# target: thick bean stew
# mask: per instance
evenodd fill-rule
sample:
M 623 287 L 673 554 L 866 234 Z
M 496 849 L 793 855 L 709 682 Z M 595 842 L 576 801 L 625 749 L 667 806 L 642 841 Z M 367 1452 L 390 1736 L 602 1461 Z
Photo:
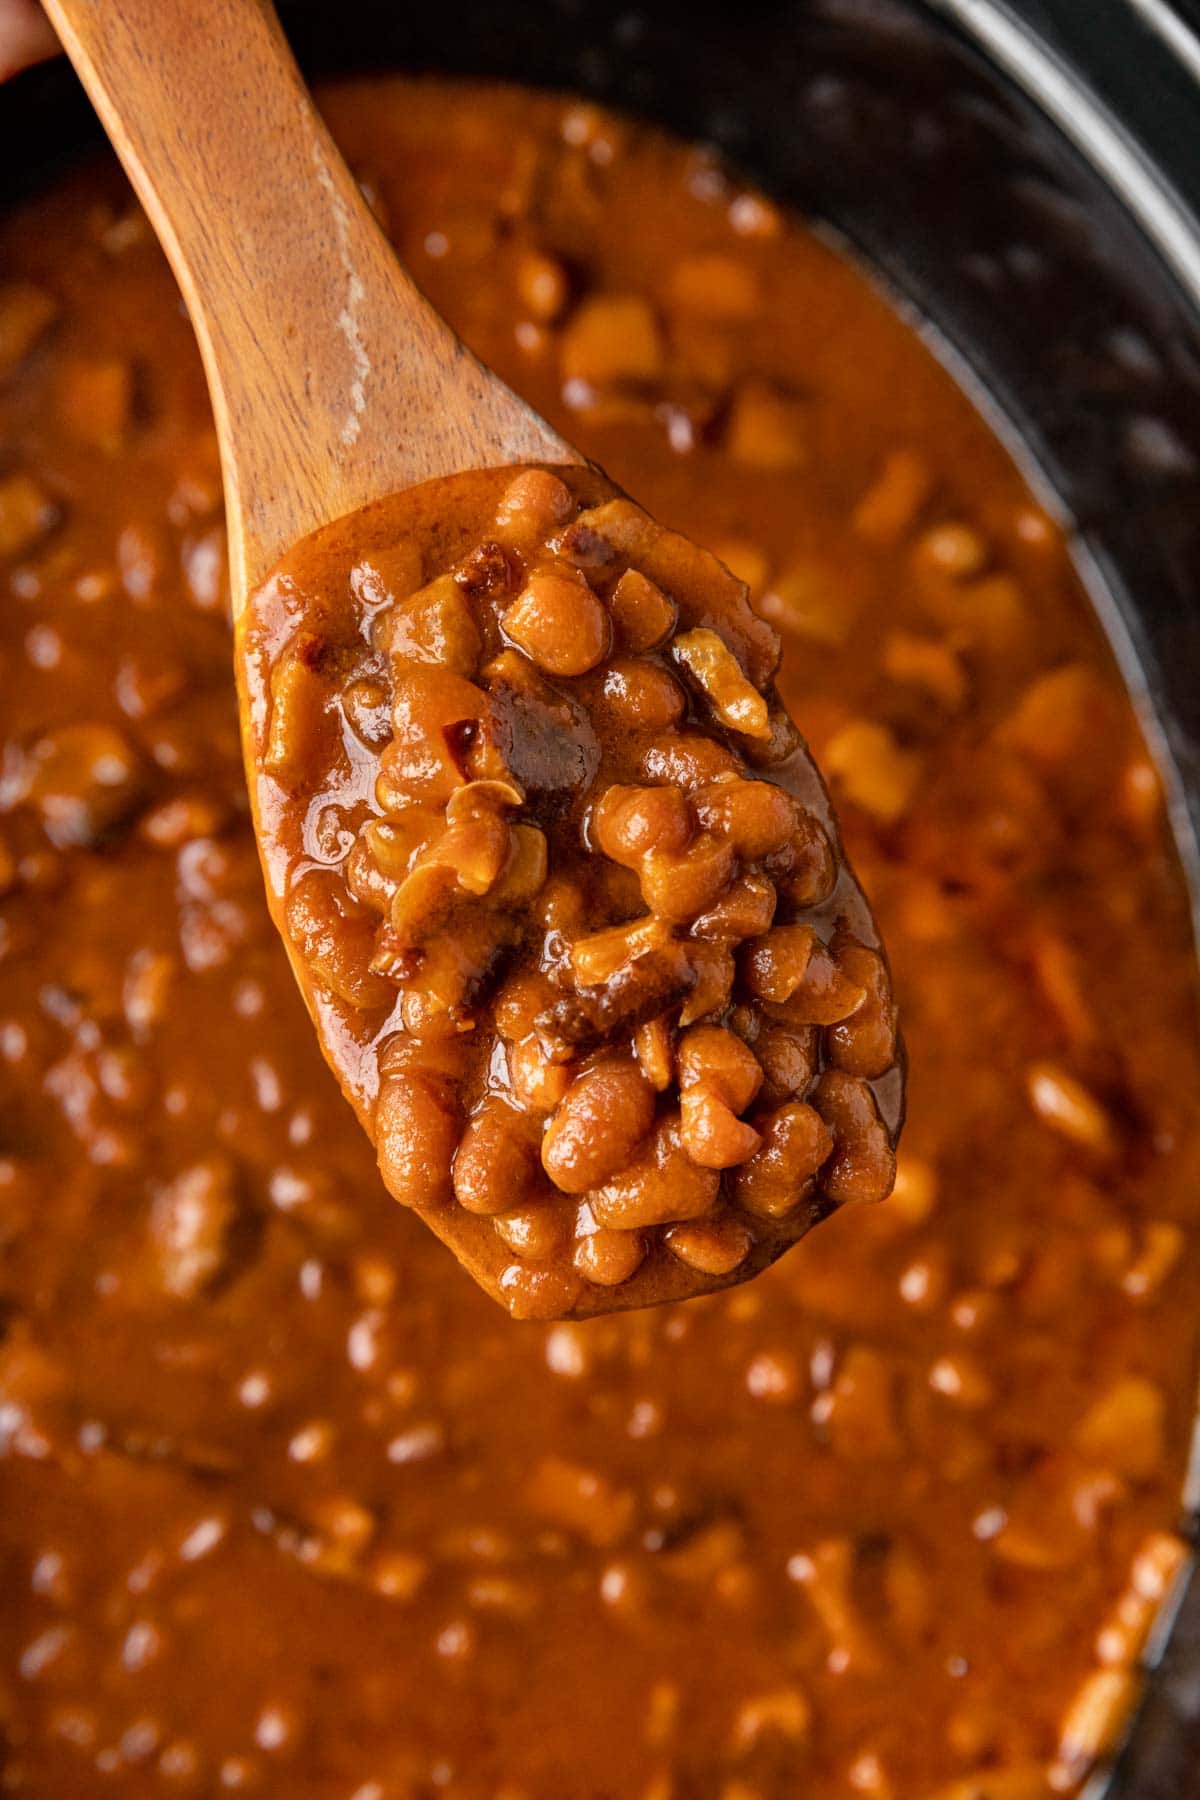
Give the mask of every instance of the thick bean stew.
M 659 521 L 715 552 L 783 643 L 778 692 L 830 778 L 848 849 L 887 941 L 909 1054 L 909 1114 L 890 1198 L 837 1211 L 752 1283 L 685 1303 L 585 1320 L 513 1322 L 380 1180 L 375 1154 L 325 1065 L 265 901 L 239 756 L 217 462 L 202 375 L 185 317 L 147 224 L 108 165 L 54 188 L 0 228 L 0 1296 L 0 1791 L 51 1800 L 249 1793 L 277 1800 L 1031 1800 L 1071 1793 L 1119 1742 L 1152 1624 L 1189 1565 L 1180 1512 L 1200 1335 L 1200 1077 L 1187 904 L 1153 765 L 1053 518 L 926 346 L 849 260 L 699 151 L 576 102 L 493 88 L 397 79 L 329 91 L 328 116 L 419 282 L 473 346 Z M 772 1215 L 734 1205 L 779 1109 L 795 1105 L 821 1151 L 831 1118 L 800 1093 L 814 1042 L 767 992 L 752 1067 L 723 1037 L 691 1040 L 714 1104 L 688 1127 L 752 1153 L 720 1170 L 723 1244 Z M 647 649 L 657 579 L 631 556 L 623 596 L 581 571 L 636 676 L 669 758 L 694 730 L 738 748 L 731 780 L 764 789 L 753 739 L 713 725 L 704 671 L 732 673 L 713 645 Z M 475 1004 L 450 967 L 422 985 L 371 964 L 396 900 L 392 826 L 357 851 L 359 818 L 307 817 L 301 925 L 344 871 L 368 953 L 349 977 L 414 1010 Z M 589 928 L 683 905 L 639 851 L 642 812 L 664 804 L 641 744 L 589 799 L 619 908 Z M 474 612 L 484 665 L 517 653 L 527 692 L 599 713 L 608 679 L 547 669 L 537 653 L 543 601 L 524 586 Z M 527 766 L 511 768 L 522 804 L 476 795 L 498 881 L 557 858 L 556 821 Z M 563 995 L 506 995 L 504 1076 L 562 1104 L 541 1018 Z M 683 1119 L 692 1022 L 673 1038 L 673 1094 L 653 1029 L 621 1065 L 636 1108 Z M 490 1154 L 446 1201 L 521 1261 L 544 1215 L 493 1225 Z M 395 718 L 353 682 L 338 740 L 377 776 Z M 572 1223 L 555 1269 L 633 1246 L 585 1232 L 552 1166 L 544 1200 Z M 689 788 L 688 843 L 731 844 L 733 795 Z M 787 886 L 764 841 L 713 907 Z M 686 1270 L 661 1228 L 617 1211 L 605 1228 Z M 875 1080 L 832 1053 L 838 1023 L 820 1023 L 818 1079 Z M 821 932 L 838 979 L 869 988 L 874 968 Z M 803 929 L 808 900 L 789 898 L 779 926 Z M 290 944 L 298 962 L 321 955 L 320 933 Z M 602 1035 L 577 1058 L 625 1055 Z
M 773 687 L 781 637 L 751 609 L 746 587 L 708 552 L 663 528 L 591 470 L 529 468 L 470 474 L 416 488 L 332 525 L 286 555 L 243 619 L 253 791 L 276 906 L 331 1061 L 374 1138 L 385 1183 L 399 1202 L 415 1207 L 515 1316 L 549 1318 L 681 1298 L 757 1273 L 838 1203 L 883 1200 L 892 1190 L 902 1090 L 890 980 L 866 902 L 841 858 L 824 786 Z

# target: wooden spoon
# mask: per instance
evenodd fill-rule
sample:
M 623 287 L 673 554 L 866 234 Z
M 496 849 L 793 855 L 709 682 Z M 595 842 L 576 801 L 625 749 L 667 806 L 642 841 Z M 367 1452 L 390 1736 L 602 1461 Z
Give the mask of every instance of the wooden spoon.
M 46 8 L 169 258 L 199 342 L 214 408 L 224 474 L 235 616 L 280 555 L 309 533 L 381 496 L 458 471 L 530 461 L 580 463 L 580 455 L 464 347 L 399 264 L 315 107 L 268 0 L 46 0 Z
M 288 913 L 290 872 L 309 863 L 294 835 L 309 769 L 286 792 L 273 785 L 264 732 L 277 713 L 263 621 L 299 591 L 293 576 L 333 570 L 331 593 L 345 595 L 343 539 L 357 540 L 355 514 L 389 495 L 420 494 L 422 484 L 488 480 L 514 465 L 555 465 L 599 501 L 616 490 L 462 345 L 401 268 L 311 102 L 268 0 L 45 0 L 46 7 L 167 252 L 200 343 L 215 412 L 225 483 L 243 737 L 270 902 L 330 1063 L 377 1148 L 391 1191 L 415 1206 L 481 1283 L 522 1317 L 593 1312 L 701 1291 L 755 1273 L 847 1194 L 797 1186 L 794 1214 L 739 1223 L 730 1208 L 674 1245 L 661 1231 L 648 1252 L 637 1231 L 598 1230 L 589 1197 L 562 1176 L 559 1201 L 547 1195 L 535 1148 L 528 1179 L 513 1177 L 512 1208 L 562 1205 L 577 1234 L 640 1244 L 636 1277 L 584 1279 L 568 1243 L 565 1270 L 514 1260 L 505 1238 L 449 1196 L 452 1146 L 438 1172 L 408 1138 L 396 1150 L 396 1083 L 407 1084 L 413 1131 L 445 1137 L 439 1106 L 454 1107 L 440 1075 L 406 1069 L 389 1075 L 390 1137 L 383 1123 L 378 1054 L 409 1043 L 392 1019 L 365 1035 L 298 941 Z M 749 613 L 744 589 L 706 553 L 670 537 L 621 499 L 610 524 L 643 544 L 648 564 L 629 547 L 623 562 L 674 587 L 680 618 L 750 640 L 767 629 Z M 769 778 L 792 792 L 836 848 L 836 832 L 820 777 L 768 689 L 785 748 Z M 870 909 L 840 856 L 835 885 L 813 916 L 825 944 L 838 932 L 877 947 Z M 902 1075 L 892 1066 L 874 1099 L 860 1080 L 878 1168 L 886 1169 L 902 1105 Z M 858 1181 L 848 1102 L 829 1103 L 850 1122 L 831 1126 L 842 1188 Z M 295 666 L 299 704 L 319 720 L 337 717 L 339 692 L 312 697 L 312 670 Z M 677 1147 L 679 1110 L 660 1107 L 653 1141 L 690 1166 Z M 682 666 L 664 645 L 652 675 L 677 693 Z M 712 630 L 692 630 L 693 648 L 729 656 Z M 372 511 L 376 541 L 409 510 Z M 283 583 L 267 576 L 300 545 Z M 581 850 L 578 821 L 570 826 L 567 859 Z M 705 947 L 671 942 L 677 961 Z M 698 694 L 690 717 L 701 731 L 704 697 Z M 520 830 L 544 838 L 529 811 Z M 631 1068 L 628 1032 L 617 1053 Z M 758 678 L 770 682 L 769 653 Z

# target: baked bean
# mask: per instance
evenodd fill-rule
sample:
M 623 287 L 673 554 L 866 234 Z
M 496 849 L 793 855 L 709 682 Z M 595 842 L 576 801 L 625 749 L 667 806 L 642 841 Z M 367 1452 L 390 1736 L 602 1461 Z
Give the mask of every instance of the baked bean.
M 894 824 L 905 814 L 917 790 L 923 766 L 919 755 L 902 747 L 888 726 L 860 718 L 845 725 L 826 743 L 823 761 L 836 793 L 884 824 Z
M 59 386 L 58 405 L 62 423 L 70 436 L 87 447 L 115 456 L 122 448 L 132 428 L 135 396 L 135 369 L 126 358 L 76 358 L 64 368 Z
M 959 712 L 966 704 L 969 696 L 969 680 L 960 657 L 949 643 L 902 631 L 894 631 L 884 645 L 883 666 L 889 677 L 898 684 L 916 688 L 929 695 L 949 713 Z
M 599 1225 L 618 1230 L 635 1230 L 705 1215 L 716 1205 L 720 1187 L 720 1173 L 697 1166 L 684 1149 L 679 1114 L 662 1116 L 637 1155 L 624 1157 L 619 1172 L 603 1186 L 597 1186 L 588 1196 L 592 1211 Z
M 814 1090 L 812 1104 L 834 1136 L 834 1153 L 822 1170 L 821 1185 L 826 1196 L 838 1203 L 882 1201 L 890 1193 L 895 1177 L 895 1153 L 879 1115 L 873 1093 L 865 1081 L 839 1070 L 830 1070 L 820 1077 Z
M 645 1258 L 645 1241 L 641 1233 L 633 1230 L 615 1230 L 601 1227 L 579 1238 L 574 1253 L 574 1265 L 587 1282 L 604 1287 L 616 1287 L 630 1279 L 637 1271 Z
M 138 835 L 146 842 L 159 849 L 176 850 L 193 841 L 218 835 L 228 820 L 226 810 L 207 796 L 183 793 L 166 800 L 144 813 L 138 822 Z
M 659 325 L 652 309 L 641 296 L 616 294 L 591 297 L 579 305 L 564 330 L 560 347 L 560 372 L 565 383 L 580 383 L 589 388 L 602 388 L 616 384 L 651 381 L 661 373 L 665 354 Z
M 410 662 L 395 672 L 392 711 L 394 737 L 381 753 L 375 794 L 383 813 L 399 813 L 412 804 L 444 805 L 466 778 L 463 763 L 464 737 L 479 732 L 490 717 L 489 698 L 480 688 L 449 671 Z
M 513 1043 L 529 1035 L 533 1030 L 538 1017 L 552 997 L 554 991 L 547 977 L 539 971 L 523 969 L 510 975 L 496 993 L 493 1005 L 493 1017 L 497 1032 L 506 1042 Z
M 718 941 L 739 941 L 764 934 L 771 925 L 776 909 L 776 891 L 773 883 L 761 876 L 749 875 L 737 880 L 714 905 L 697 917 L 692 926 L 693 936 Z
M 421 587 L 423 580 L 423 560 L 420 547 L 415 540 L 407 539 L 384 546 L 377 546 L 353 564 L 349 577 L 351 590 L 362 605 L 372 613 L 403 600 Z
M 694 829 L 694 817 L 686 796 L 674 787 L 651 787 L 615 786 L 606 790 L 592 810 L 591 828 L 596 844 L 605 855 L 626 867 L 636 869 L 650 851 L 679 852 L 689 843 Z
M 568 1193 L 582 1193 L 600 1184 L 628 1165 L 635 1147 L 650 1128 L 654 1115 L 654 1091 L 631 1057 L 610 1053 L 595 1062 L 575 1079 L 547 1126 L 541 1152 L 543 1167 L 557 1187 Z
M 533 318 L 551 323 L 562 313 L 568 297 L 568 282 L 562 264 L 555 258 L 541 251 L 523 250 L 518 258 L 516 280 L 518 297 Z
M 401 999 L 401 1022 L 405 1031 L 426 1043 L 469 1030 L 471 1015 L 468 997 L 496 960 L 503 944 L 502 929 L 489 922 L 488 929 L 474 933 L 470 941 L 436 936 L 414 956 L 406 944 L 394 945 L 400 952 L 389 979 L 407 983 Z M 388 940 L 393 928 L 386 924 L 379 933 L 375 966 L 382 967 L 395 942 Z
M 0 287 L 0 377 L 6 377 L 13 373 L 46 334 L 60 314 L 59 302 L 42 287 L 24 280 L 6 280 Z
M 389 688 L 380 680 L 368 676 L 348 683 L 339 700 L 344 717 L 357 738 L 370 750 L 380 751 L 391 736 Z
M 832 1062 L 850 1074 L 870 1079 L 881 1076 L 893 1065 L 896 1055 L 896 1016 L 887 969 L 879 953 L 851 940 L 838 940 L 837 963 L 842 977 L 863 990 L 864 1000 L 854 1013 L 831 1026 L 828 1039 Z
M 28 473 L 17 471 L 0 478 L 0 555 L 11 558 L 24 555 L 52 530 L 61 518 L 61 509 L 39 482 Z
M 982 572 L 988 560 L 988 546 L 977 530 L 961 521 L 949 520 L 926 529 L 913 546 L 912 555 L 914 564 L 931 574 L 953 580 L 965 580 Z
M 714 1277 L 724 1277 L 734 1272 L 745 1260 L 752 1246 L 751 1234 L 744 1225 L 728 1216 L 694 1223 L 673 1225 L 665 1234 L 665 1241 L 674 1256 L 693 1270 Z
M 692 254 L 680 260 L 671 271 L 668 292 L 673 305 L 683 311 L 699 313 L 706 318 L 728 322 L 742 321 L 752 317 L 758 310 L 760 298 L 755 272 L 743 262 L 720 252 Z
M 488 1096 L 470 1118 L 453 1159 L 453 1190 L 458 1203 L 473 1213 L 490 1216 L 505 1212 L 515 1201 L 537 1190 L 539 1182 L 537 1137 L 526 1117 L 495 1097 Z
M 1186 1248 L 1186 1237 L 1181 1227 L 1166 1221 L 1150 1220 L 1145 1225 L 1139 1252 L 1123 1273 L 1120 1286 L 1126 1296 L 1139 1302 L 1154 1297 L 1177 1266 Z
M 789 1023 L 830 1025 L 853 1015 L 864 1003 L 866 991 L 845 976 L 827 947 L 823 945 L 811 926 L 778 926 L 748 946 L 745 959 L 746 977 L 751 990 L 763 1000 L 782 1009 Z
M 443 829 L 443 815 L 434 809 L 412 806 L 393 819 L 370 819 L 362 828 L 358 845 L 379 876 L 391 885 L 392 892 L 404 880 L 420 857 L 437 840 Z
M 233 1233 L 239 1214 L 235 1168 L 226 1158 L 214 1157 L 193 1165 L 176 1177 L 156 1195 L 151 1214 L 151 1232 L 157 1276 L 164 1291 L 180 1299 L 195 1299 L 227 1271 L 231 1254 Z
M 388 1190 L 401 1204 L 420 1208 L 441 1206 L 452 1196 L 451 1169 L 460 1134 L 458 1111 L 452 1086 L 445 1076 L 416 1067 L 390 1070 L 382 1077 L 375 1113 L 375 1140 L 380 1172 Z
M 145 794 L 146 776 L 138 754 L 121 732 L 101 723 L 77 723 L 44 734 L 20 759 L 14 784 L 17 795 L 38 809 L 47 837 L 60 848 L 95 846 L 124 823 L 138 808 Z
M 561 1317 L 571 1311 L 577 1301 L 582 1285 L 582 1278 L 573 1271 L 554 1264 L 533 1264 L 515 1263 L 505 1268 L 499 1279 L 500 1295 L 513 1318 L 531 1320 L 547 1320 Z
M 725 776 L 737 776 L 738 761 L 729 749 L 715 740 L 690 733 L 677 733 L 657 740 L 647 749 L 643 761 L 643 769 L 647 779 L 657 784 L 690 790 Z
M 759 1694 L 741 1704 L 737 1711 L 732 1735 L 735 1754 L 744 1755 L 755 1750 L 763 1741 L 778 1740 L 800 1744 L 809 1737 L 812 1728 L 813 1708 L 803 1692 L 795 1685 Z M 852 1782 L 853 1787 L 858 1788 L 860 1784 Z
M 684 1028 L 713 1013 L 721 1012 L 729 1004 L 736 973 L 733 955 L 727 943 L 696 941 L 687 945 L 687 957 L 694 976 L 694 985 L 680 1013 L 679 1023 Z
M 129 598 L 137 604 L 149 604 L 163 587 L 174 564 L 173 546 L 163 525 L 146 519 L 135 519 L 123 527 L 117 539 L 117 559 L 122 587 Z
M 482 638 L 469 603 L 456 579 L 444 574 L 389 609 L 379 624 L 382 641 L 390 656 L 404 662 L 411 660 L 436 665 L 464 678 L 474 677 L 482 652 Z
M 573 1219 L 570 1208 L 552 1200 L 539 1203 L 533 1202 L 495 1217 L 494 1224 L 497 1233 L 513 1253 L 532 1261 L 542 1262 L 559 1254 L 572 1239 Z
M 820 1051 L 820 1033 L 814 1025 L 797 1027 L 767 1020 L 754 1039 L 754 1052 L 764 1074 L 763 1099 L 771 1103 L 805 1096 L 818 1071 Z
M 744 587 L 708 550 L 660 526 L 632 501 L 616 497 L 581 514 L 581 519 L 607 540 L 633 565 L 670 595 L 679 609 L 681 622 L 689 627 L 719 620 L 731 646 L 753 683 L 768 683 L 778 666 L 782 646 L 777 633 L 751 609 Z
M 1072 1441 L 1083 1456 L 1134 1481 L 1152 1480 L 1162 1464 L 1166 1415 L 1165 1396 L 1157 1383 L 1139 1374 L 1122 1375 L 1099 1396 L 1072 1431 Z
M 832 895 L 838 880 L 838 860 L 828 834 L 820 822 L 810 814 L 797 817 L 793 834 L 786 847 L 772 855 L 767 864 L 767 869 L 780 893 L 795 906 L 803 908 L 822 906 Z
M 1061 781 L 1070 779 L 1074 788 L 1105 787 L 1112 776 L 1108 761 L 1097 749 L 1114 741 L 1117 696 L 1096 670 L 1086 665 L 1068 664 L 1037 677 L 1023 692 L 1018 704 L 998 728 L 997 739 L 1005 748 L 1015 750 Z M 1081 762 L 1099 764 L 1091 768 L 1080 766 Z
M 749 781 L 734 777 L 714 782 L 700 789 L 695 798 L 696 813 L 707 829 L 728 839 L 740 856 L 751 861 L 761 860 L 787 845 L 799 827 L 798 809 L 791 797 L 783 790 L 766 781 Z
M 527 469 L 517 475 L 505 489 L 496 511 L 496 528 L 502 535 L 520 542 L 534 542 L 544 538 L 570 518 L 574 508 L 570 491 L 562 481 L 543 469 Z
M 679 684 L 667 670 L 652 662 L 638 659 L 616 659 L 606 667 L 598 702 L 601 712 L 620 726 L 637 730 L 659 732 L 677 723 L 686 711 L 686 698 Z
M 998 660 L 1015 660 L 1023 654 L 1035 628 L 1025 590 L 1008 573 L 996 573 L 954 588 L 952 601 L 957 601 L 952 624 L 955 645 Z
M 702 833 L 685 849 L 678 851 L 652 849 L 642 859 L 639 874 L 643 899 L 656 916 L 679 923 L 689 922 L 712 907 L 719 899 L 731 881 L 735 865 L 733 850 L 729 844 Z
M 681 1094 L 701 1084 L 710 1086 L 734 1112 L 740 1113 L 753 1101 L 761 1085 L 762 1071 L 752 1051 L 733 1032 L 713 1026 L 696 1026 L 683 1033 L 678 1044 L 677 1061 Z
M 383 1009 L 391 1004 L 395 993 L 389 983 L 370 970 L 375 947 L 375 921 L 330 873 L 314 870 L 301 877 L 289 891 L 285 904 L 287 927 L 319 982 L 352 1007 L 362 1010 Z
M 146 947 L 134 953 L 127 965 L 122 993 L 122 1005 L 127 1026 L 135 1041 L 143 1041 L 167 1019 L 169 1010 L 171 989 L 179 973 L 178 958 Z
M 412 1070 L 444 1077 L 452 1083 L 461 1081 L 469 1049 L 460 1035 L 429 1043 L 422 1043 L 403 1033 L 398 1033 L 385 1041 L 380 1053 L 380 1073 L 382 1077 L 399 1070 Z
M 597 1548 L 610 1548 L 630 1533 L 636 1517 L 636 1498 L 632 1491 L 619 1485 L 593 1469 L 556 1455 L 545 1455 L 532 1470 L 525 1491 L 526 1504 L 539 1516 L 581 1537 Z
M 540 668 L 553 675 L 577 677 L 591 669 L 607 655 L 612 631 L 606 612 L 582 575 L 573 570 L 549 568 L 531 573 L 521 594 L 504 614 L 501 623 L 505 634 Z
M 329 695 L 317 667 L 324 645 L 313 633 L 303 631 L 273 669 L 271 677 L 271 721 L 263 764 L 276 779 L 292 787 L 302 783 L 307 772 L 322 758 L 328 728 L 327 713 Z
M 740 383 L 735 393 L 726 429 L 726 447 L 734 460 L 762 471 L 785 471 L 800 468 L 809 460 L 811 449 L 811 423 L 805 403 L 783 393 L 769 382 L 752 379 Z
M 929 1384 L 932 1390 L 966 1411 L 981 1411 L 994 1403 L 995 1388 L 978 1363 L 968 1352 L 957 1352 L 937 1360 L 929 1371 Z
M 754 1154 L 762 1141 L 759 1132 L 737 1117 L 735 1112 L 708 1083 L 698 1082 L 682 1092 L 680 1098 L 683 1142 L 689 1156 L 702 1167 L 724 1169 L 744 1162 Z
M 135 720 L 149 719 L 162 715 L 181 697 L 188 685 L 186 667 L 175 659 L 130 655 L 123 658 L 118 668 L 114 689 L 119 704 L 126 717 Z
M 610 600 L 610 610 L 614 625 L 622 643 L 629 651 L 644 652 L 655 648 L 669 637 L 675 626 L 677 615 L 675 606 L 655 583 L 634 567 L 624 571 L 617 583 Z
M 1027 1075 L 1027 1091 L 1034 1110 L 1049 1127 L 1078 1146 L 1102 1157 L 1110 1156 L 1116 1147 L 1116 1135 L 1109 1115 L 1083 1083 L 1058 1066 L 1048 1062 L 1040 1062 L 1031 1066 Z
M 803 1377 L 795 1355 L 783 1347 L 760 1352 L 751 1359 L 745 1370 L 745 1386 L 748 1394 L 757 1401 L 774 1406 L 788 1406 L 802 1396 L 804 1385 Z
M 812 1107 L 795 1101 L 754 1120 L 761 1135 L 760 1148 L 734 1172 L 732 1193 L 739 1207 L 753 1214 L 774 1218 L 788 1216 L 812 1190 L 814 1180 L 834 1148 L 833 1134 L 817 1111 Z
M 898 449 L 889 452 L 873 485 L 861 499 L 852 516 L 853 524 L 860 536 L 877 546 L 892 547 L 900 543 L 912 529 L 933 491 L 934 479 L 927 461 L 913 449 Z
M 515 848 L 507 815 L 523 798 L 518 790 L 504 784 L 482 781 L 466 783 L 455 791 L 446 807 L 444 828 L 421 853 L 418 867 L 441 867 L 452 870 L 459 887 L 477 896 L 490 892 L 510 865 Z
M 827 1667 L 834 1673 L 856 1672 L 866 1676 L 879 1675 L 882 1660 L 876 1637 L 863 1616 L 862 1606 L 854 1591 L 856 1547 L 853 1541 L 843 1537 L 823 1539 L 808 1552 L 799 1552 L 788 1559 L 787 1570 L 789 1578 L 804 1588 L 828 1641 Z
M 376 936 L 371 965 L 377 972 L 401 981 L 415 972 L 419 956 L 452 917 L 454 898 L 459 886 L 453 860 L 420 861 L 396 888 L 388 903 L 386 928 Z M 502 844 L 492 847 L 491 869 L 497 868 L 504 853 Z M 479 888 L 485 892 L 488 884 L 486 874 Z

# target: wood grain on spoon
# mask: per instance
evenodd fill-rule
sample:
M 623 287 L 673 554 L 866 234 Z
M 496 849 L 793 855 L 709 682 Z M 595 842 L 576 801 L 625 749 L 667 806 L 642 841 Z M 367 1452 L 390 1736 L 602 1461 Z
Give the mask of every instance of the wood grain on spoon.
M 226 486 L 244 747 L 270 902 L 329 1061 L 376 1146 L 385 1183 L 437 1231 L 479 1281 L 518 1317 L 585 1314 L 705 1292 L 757 1273 L 835 1206 L 888 1192 L 904 1092 L 887 969 L 869 908 L 844 858 L 821 778 L 772 688 L 780 643 L 716 559 L 649 520 L 462 346 L 398 264 L 314 109 L 270 8 L 253 0 L 213 0 L 201 11 L 166 0 L 49 0 L 49 10 L 168 253 L 191 313 L 212 391 Z
M 393 253 L 315 108 L 271 6 L 254 0 L 47 0 L 46 8 L 171 262 L 198 337 L 214 407 L 224 473 L 235 610 L 283 552 L 313 530 L 379 497 L 440 475 L 528 460 L 578 461 L 577 453 L 472 355 L 422 296 Z

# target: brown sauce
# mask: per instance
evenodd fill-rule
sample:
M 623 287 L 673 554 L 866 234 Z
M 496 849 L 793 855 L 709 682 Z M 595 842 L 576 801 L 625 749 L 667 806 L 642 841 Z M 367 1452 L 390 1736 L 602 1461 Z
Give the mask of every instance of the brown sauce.
M 330 118 L 422 284 L 482 356 L 666 523 L 720 552 L 785 639 L 781 692 L 831 777 L 849 848 L 888 942 L 910 1053 L 910 1109 L 894 1197 L 828 1222 L 749 1287 L 680 1307 L 577 1324 L 512 1324 L 380 1185 L 371 1150 L 325 1068 L 264 903 L 238 758 L 215 456 L 201 370 L 162 259 L 115 173 L 105 170 L 52 192 L 2 228 L 0 467 L 3 873 L 0 1012 L 0 1716 L 5 1790 L 47 1799 L 245 1791 L 297 1800 L 467 1798 L 1022 1800 L 1071 1788 L 1118 1737 L 1156 1605 L 1187 1557 L 1177 1529 L 1200 1329 L 1198 1062 L 1187 902 L 1146 749 L 1060 537 L 978 415 L 897 314 L 846 260 L 684 147 L 579 106 L 497 90 L 379 81 L 330 93 Z

